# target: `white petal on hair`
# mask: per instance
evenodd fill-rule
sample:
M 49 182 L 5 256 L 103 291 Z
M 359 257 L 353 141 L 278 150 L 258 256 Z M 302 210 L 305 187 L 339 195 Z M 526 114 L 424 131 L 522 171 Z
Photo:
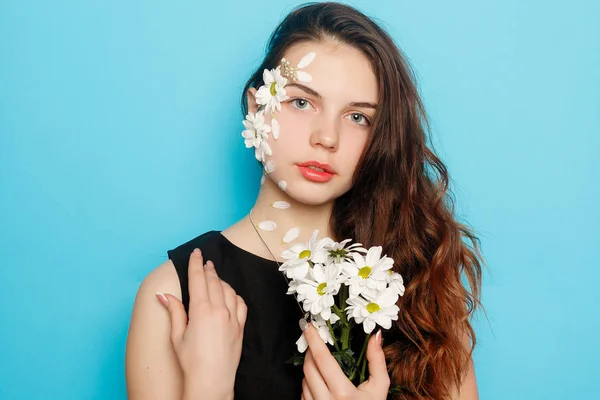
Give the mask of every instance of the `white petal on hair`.
M 272 204 L 273 208 L 280 209 L 287 209 L 291 207 L 290 203 L 289 203 L 285 201 L 277 201 Z
M 297 71 L 297 79 L 302 82 L 311 82 L 312 80 L 312 76 L 306 72 L 302 71 Z
M 301 59 L 297 66 L 297 68 L 304 68 L 310 64 L 314 59 L 316 55 L 316 53 L 314 52 L 309 52 Z
M 264 169 L 267 174 L 271 173 L 275 170 L 275 166 L 273 161 L 272 160 L 268 160 L 265 164 Z
M 258 226 L 261 230 L 266 231 L 274 231 L 276 228 L 276 223 L 273 221 L 264 221 L 260 223 L 259 224 Z
M 271 122 L 273 137 L 274 139 L 278 139 L 280 132 L 280 126 L 278 122 L 274 117 Z
M 283 240 L 284 243 L 289 243 L 297 239 L 300 233 L 300 229 L 296 227 L 291 229 L 284 235 Z
M 285 191 L 287 188 L 287 182 L 282 180 L 283 181 L 279 181 L 278 184 L 279 188 L 283 191 Z

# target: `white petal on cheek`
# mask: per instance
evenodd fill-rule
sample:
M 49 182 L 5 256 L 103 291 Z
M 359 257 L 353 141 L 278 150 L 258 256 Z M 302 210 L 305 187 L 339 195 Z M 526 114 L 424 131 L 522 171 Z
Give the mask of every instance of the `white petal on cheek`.
M 260 181 L 260 185 L 263 185 L 265 181 L 265 176 L 264 173 L 261 177 Z
M 287 188 L 287 182 L 282 180 L 283 181 L 279 181 L 278 184 L 279 188 L 283 191 L 285 191 Z
M 284 235 L 283 240 L 284 243 L 289 243 L 298 238 L 298 237 L 300 233 L 300 229 L 295 227 L 291 229 Z
M 265 164 L 264 169 L 267 174 L 272 173 L 275 169 L 275 165 L 273 161 L 272 160 L 268 160 Z
M 273 137 L 275 140 L 278 139 L 280 132 L 280 126 L 278 122 L 275 118 L 273 118 L 271 123 L 272 125 L 272 129 Z
M 276 228 L 276 223 L 273 221 L 264 221 L 260 223 L 259 224 L 258 226 L 261 230 L 266 231 L 274 231 Z

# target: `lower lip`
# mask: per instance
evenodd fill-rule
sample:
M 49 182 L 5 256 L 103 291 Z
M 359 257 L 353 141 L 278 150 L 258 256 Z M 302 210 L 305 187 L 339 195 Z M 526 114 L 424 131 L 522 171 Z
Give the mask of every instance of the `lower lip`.
M 305 178 L 311 181 L 318 182 L 326 182 L 331 179 L 333 175 L 332 173 L 323 171 L 323 172 L 304 166 L 298 166 L 301 173 Z

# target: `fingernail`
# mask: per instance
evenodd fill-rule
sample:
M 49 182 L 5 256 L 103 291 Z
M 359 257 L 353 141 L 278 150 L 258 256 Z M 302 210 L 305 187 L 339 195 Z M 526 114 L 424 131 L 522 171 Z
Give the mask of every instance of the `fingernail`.
M 207 260 L 206 267 L 210 268 L 214 268 L 214 264 L 212 263 L 213 262 L 209 260 L 208 262 Z
M 376 340 L 377 344 L 381 347 L 382 343 L 382 333 L 380 328 L 376 334 Z
M 165 295 L 161 293 L 156 293 L 156 295 L 159 300 L 163 306 L 167 307 L 169 303 L 168 299 L 167 299 Z
M 201 253 L 200 249 L 196 248 L 195 248 L 193 252 L 195 255 L 201 255 Z
M 302 319 L 299 321 L 299 325 L 302 332 L 305 332 L 308 328 L 310 324 L 304 319 Z

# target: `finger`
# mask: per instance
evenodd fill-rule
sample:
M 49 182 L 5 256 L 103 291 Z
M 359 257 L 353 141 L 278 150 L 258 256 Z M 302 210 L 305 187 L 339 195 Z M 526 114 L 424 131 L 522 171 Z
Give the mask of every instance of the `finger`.
M 205 270 L 203 261 L 203 257 L 199 249 L 195 249 L 190 255 L 188 270 L 188 288 L 190 299 L 190 311 L 192 310 L 193 304 L 197 303 L 208 302 L 208 291 L 206 283 Z
M 385 355 L 381 345 L 381 330 L 379 330 L 376 335 L 370 338 L 367 346 L 366 355 L 368 363 L 368 367 L 370 376 L 368 380 L 370 387 L 372 383 L 377 389 L 379 393 L 387 393 L 390 385 L 390 380 L 386 363 Z
M 306 353 L 303 366 L 303 370 L 306 382 L 311 394 L 313 394 L 318 398 L 328 398 L 330 395 L 330 391 L 326 383 L 314 362 L 314 359 L 309 348 Z
M 172 344 L 174 345 L 180 342 L 182 338 L 187 324 L 188 318 L 183 305 L 174 295 L 158 293 L 156 295 L 162 304 L 167 308 L 169 315 L 171 324 L 170 333 L 170 339 Z
M 307 381 L 305 377 L 302 382 L 302 395 L 301 399 L 310 400 L 314 400 L 314 397 L 311 392 Z
M 311 353 L 312 358 L 328 387 L 331 392 L 342 393 L 349 381 L 335 359 L 332 355 L 329 349 L 312 324 L 308 324 L 307 328 L 304 332 L 304 335 L 308 343 Z
M 226 282 L 220 279 L 220 283 L 222 287 L 225 303 L 230 312 L 230 316 L 237 318 L 237 302 L 236 293 L 232 287 Z
M 223 289 L 219 278 L 216 272 L 213 262 L 209 260 L 206 264 L 205 272 L 206 280 L 208 291 L 209 300 L 211 304 L 218 307 L 220 306 L 225 307 L 225 303 Z
M 244 327 L 246 322 L 247 316 L 247 306 L 245 302 L 241 296 L 237 295 L 236 297 L 237 303 L 237 317 L 240 327 Z

